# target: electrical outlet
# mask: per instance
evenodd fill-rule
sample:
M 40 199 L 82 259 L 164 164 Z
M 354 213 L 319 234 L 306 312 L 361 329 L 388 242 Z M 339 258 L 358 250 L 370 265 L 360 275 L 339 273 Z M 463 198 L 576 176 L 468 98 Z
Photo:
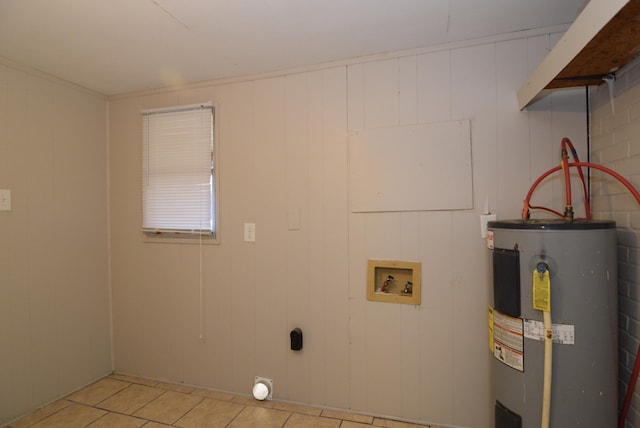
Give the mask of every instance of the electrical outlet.
M 255 223 L 244 223 L 244 242 L 255 242 L 255 233 L 256 235 Z

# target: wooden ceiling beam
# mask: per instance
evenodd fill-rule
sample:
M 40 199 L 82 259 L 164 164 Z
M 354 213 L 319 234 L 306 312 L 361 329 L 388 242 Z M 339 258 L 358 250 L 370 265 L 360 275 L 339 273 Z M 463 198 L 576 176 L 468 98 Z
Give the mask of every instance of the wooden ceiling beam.
M 553 89 L 597 85 L 601 84 L 603 78 L 613 73 L 640 53 L 640 0 L 591 0 L 582 12 L 553 49 L 519 89 L 517 95 L 520 109 L 524 109 Z

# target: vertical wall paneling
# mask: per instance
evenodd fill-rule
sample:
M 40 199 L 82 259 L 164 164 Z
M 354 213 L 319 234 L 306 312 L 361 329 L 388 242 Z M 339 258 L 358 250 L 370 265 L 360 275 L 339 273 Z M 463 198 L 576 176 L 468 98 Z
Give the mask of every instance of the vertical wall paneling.
M 414 420 L 420 420 L 420 395 L 414 392 L 420 390 L 420 369 L 422 356 L 420 352 L 421 331 L 420 326 L 421 306 L 414 306 L 402 305 L 401 311 L 401 322 L 399 326 L 401 333 L 402 348 L 401 365 L 405 368 L 402 373 L 401 410 L 403 417 Z M 400 259 L 414 261 L 422 260 L 420 252 L 420 213 L 416 212 L 401 213 L 401 226 L 400 237 L 402 245 Z M 430 279 L 429 272 L 425 272 L 426 278 L 422 278 L 421 286 L 430 285 L 425 279 Z
M 35 79 L 29 79 L 30 95 L 30 108 L 27 114 L 28 126 L 28 140 L 33 150 L 32 167 L 43 173 L 26 177 L 30 191 L 29 208 L 29 222 L 32 226 L 28 232 L 27 242 L 30 242 L 30 252 L 34 258 L 41 261 L 40 269 L 35 269 L 30 272 L 32 288 L 47 283 L 47 277 L 54 277 L 61 281 L 67 271 L 64 265 L 63 256 L 55 251 L 54 226 L 57 222 L 55 218 L 57 199 L 53 182 L 60 181 L 50 179 L 60 172 L 56 164 L 56 151 L 54 142 L 55 134 L 51 132 L 58 118 L 50 113 L 55 110 L 55 103 L 60 100 L 60 95 L 51 84 Z M 31 333 L 34 338 L 34 378 L 46 379 L 45 386 L 42 390 L 34 390 L 34 399 L 38 402 L 43 402 L 54 394 L 56 384 L 60 382 L 57 368 L 62 362 L 58 358 L 51 358 L 47 350 L 56 347 L 61 338 L 59 331 L 61 316 L 57 314 L 58 321 L 53 323 L 46 308 L 59 290 L 53 287 L 42 287 L 41 293 L 31 293 L 31 300 L 34 310 L 30 322 Z M 59 237 L 64 240 L 64 232 Z
M 498 171 L 503 166 L 498 163 L 498 157 L 496 141 L 497 137 L 497 116 L 495 44 L 487 44 L 457 50 L 450 52 L 451 76 L 451 93 L 450 98 L 452 118 L 467 118 L 471 120 L 472 158 L 473 156 L 474 209 L 482 210 L 487 197 L 494 213 L 498 212 L 498 216 L 507 216 L 508 212 L 499 208 L 501 200 L 510 196 L 498 193 Z
M 581 161 L 587 161 L 588 157 L 587 131 L 586 126 L 580 126 L 586 122 L 586 88 L 578 88 L 572 90 L 553 92 L 551 101 L 554 114 L 551 124 L 551 132 L 553 152 L 556 160 L 555 165 L 559 164 L 561 159 L 560 144 L 564 137 L 568 137 L 573 143 L 579 155 Z M 578 177 L 577 170 L 573 169 L 571 173 L 572 179 L 573 200 L 572 201 L 576 218 L 585 216 L 581 183 Z M 558 207 L 564 207 L 564 200 L 565 194 L 560 176 L 555 178 L 551 205 Z
M 552 114 L 552 97 L 544 97 L 528 108 L 529 132 L 529 137 L 532 143 L 529 149 L 529 154 L 531 169 L 531 175 L 536 178 L 549 169 L 551 165 L 557 165 L 559 161 L 559 145 L 553 147 L 551 122 Z M 527 72 L 531 74 L 548 53 L 550 49 L 550 35 L 544 35 L 527 39 Z M 543 185 L 536 190 L 535 203 L 540 200 L 551 200 L 553 196 L 553 185 Z
M 3 420 L 8 420 L 27 411 L 32 404 L 32 380 L 28 359 L 30 355 L 29 337 L 30 333 L 30 319 L 28 310 L 29 298 L 29 284 L 27 275 L 29 270 L 28 242 L 19 238 L 28 232 L 28 222 L 15 222 L 9 223 L 8 214 L 14 216 L 16 212 L 27 212 L 22 210 L 26 203 L 28 181 L 24 174 L 27 170 L 24 159 L 28 156 L 24 142 L 27 141 L 27 76 L 11 68 L 6 68 L 5 122 L 5 138 L 1 142 L 8 159 L 10 153 L 13 161 L 6 163 L 3 184 L 12 190 L 12 212 L 2 212 L 3 238 L 13 244 L 2 246 L 10 250 L 6 256 L 5 286 L 1 288 L 4 298 L 0 300 L 4 321 L 1 328 L 4 333 L 7 354 L 2 372 L 6 373 L 7 381 L 2 389 L 2 412 Z
M 495 55 L 497 92 L 496 91 L 497 133 L 498 178 L 498 194 L 508 194 L 500 189 L 503 187 L 521 189 L 522 197 L 505 199 L 501 200 L 500 209 L 509 212 L 517 212 L 522 210 L 522 202 L 531 182 L 530 176 L 529 153 L 530 142 L 528 137 L 529 133 L 529 123 L 526 112 L 522 112 L 513 104 L 518 102 L 513 98 L 511 88 L 526 80 L 528 71 L 527 66 L 527 39 L 520 39 L 496 44 L 496 51 Z
M 501 195 L 496 176 L 502 167 L 496 148 L 498 108 L 497 101 L 496 45 L 483 45 L 453 52 L 451 58 L 452 116 L 472 116 L 472 147 L 474 162 L 473 172 L 474 188 L 474 212 L 453 212 L 451 220 L 452 261 L 451 270 L 452 323 L 453 393 L 453 411 L 455 424 L 464 425 L 478 424 L 478 420 L 489 420 L 489 403 L 473 399 L 474 392 L 467 387 L 472 384 L 488 382 L 486 371 L 489 356 L 486 350 L 486 331 L 475 334 L 461 334 L 477 323 L 486 323 L 486 289 L 476 285 L 484 282 L 488 256 L 479 233 L 477 220 L 487 196 L 492 204 L 497 205 L 493 195 Z M 467 412 L 461 412 L 461 407 L 474 406 Z M 472 360 L 478 369 L 472 369 L 467 363 Z M 508 215 L 509 211 L 498 211 L 499 216 Z M 472 413 L 476 415 L 476 422 L 471 417 Z M 472 97 L 468 96 L 470 92 L 477 94 Z
M 418 55 L 416 60 L 418 84 L 417 83 L 418 98 L 418 123 L 424 123 L 446 121 L 452 119 L 451 113 L 451 94 L 450 49 L 436 52 Z
M 223 94 L 219 100 L 220 118 L 220 197 L 219 203 L 222 211 L 221 226 L 221 250 L 229 254 L 230 273 L 228 277 L 215 275 L 217 287 L 228 289 L 228 301 L 221 303 L 231 308 L 229 315 L 231 332 L 229 345 L 232 350 L 231 371 L 231 385 L 233 391 L 249 393 L 256 375 L 264 376 L 268 374 L 258 374 L 255 367 L 256 351 L 255 341 L 248 339 L 255 337 L 257 306 L 258 302 L 256 292 L 257 283 L 256 260 L 256 244 L 242 242 L 243 230 L 243 222 L 256 222 L 255 187 L 256 173 L 253 166 L 258 160 L 253 147 L 254 138 L 259 138 L 254 130 L 253 123 L 256 112 L 253 105 L 254 93 L 253 82 L 245 82 L 222 89 Z M 256 224 L 256 240 L 262 239 L 260 236 L 263 225 Z M 219 347 L 226 344 L 206 342 L 208 347 Z
M 115 370 L 248 394 L 255 374 L 274 378 L 276 399 L 378 414 L 439 425 L 490 426 L 492 406 L 487 402 L 489 353 L 486 348 L 486 319 L 489 254 L 480 236 L 479 219 L 486 199 L 499 218 L 519 218 L 522 198 L 538 169 L 544 167 L 558 132 L 584 132 L 584 105 L 573 97 L 543 100 L 551 111 L 518 111 L 515 93 L 532 62 L 551 43 L 548 35 L 501 42 L 475 44 L 334 67 L 232 83 L 214 83 L 181 90 L 120 97 L 110 101 L 114 338 Z M 171 244 L 143 244 L 137 229 L 140 215 L 139 190 L 132 185 L 139 173 L 139 107 L 145 108 L 212 100 L 219 104 L 221 242 L 203 250 Z M 353 213 L 349 207 L 349 138 L 353 131 L 415 126 L 451 121 L 468 121 L 470 126 L 473 193 L 472 204 L 459 210 Z M 410 260 L 422 262 L 422 303 L 417 306 L 366 301 L 366 265 L 369 258 Z M 194 273 L 201 257 L 204 262 L 206 342 L 197 341 L 198 276 Z M 304 349 L 298 352 L 289 350 L 289 331 L 296 326 L 304 331 Z M 244 222 L 256 223 L 256 243 L 242 242 Z M 183 348 L 154 362 L 144 363 L 167 346 Z M 421 184 L 438 192 L 449 192 L 448 183 L 433 182 Z M 445 168 L 459 168 L 457 161 L 446 160 Z
M 109 142 L 108 146 L 110 162 L 110 219 L 111 275 L 113 284 L 126 284 L 127 294 L 126 298 L 120 287 L 112 287 L 112 307 L 120 307 L 119 316 L 112 316 L 114 362 L 124 360 L 127 367 L 133 367 L 136 354 L 128 354 L 125 358 L 122 350 L 129 349 L 137 342 L 138 329 L 130 329 L 128 326 L 137 324 L 137 313 L 134 309 L 138 300 L 130 297 L 138 287 L 134 287 L 131 273 L 138 267 L 130 255 L 125 256 L 125 250 L 131 242 L 125 237 L 136 233 L 142 218 L 136 218 L 136 214 L 142 212 L 138 210 L 125 211 L 124 207 L 138 203 L 134 197 L 124 197 L 123 189 L 133 187 L 129 183 L 135 182 L 138 169 L 134 165 L 138 162 L 142 163 L 141 156 L 136 156 L 136 152 L 128 153 L 126 149 L 142 139 L 142 128 L 136 129 L 141 108 L 140 100 L 117 101 L 109 101 Z M 113 171 L 114 159 L 121 171 L 114 176 Z M 129 164 L 128 169 L 122 166 Z M 118 123 L 117 128 L 112 125 Z
M 419 394 L 419 420 L 436 421 L 454 421 L 454 366 L 453 349 L 454 339 L 453 320 L 456 315 L 453 311 L 453 246 L 452 235 L 453 231 L 452 212 L 421 212 L 418 228 L 422 266 L 422 300 L 418 330 L 420 335 L 418 372 L 420 385 Z M 408 367 L 407 373 L 412 373 L 417 367 Z
M 417 58 L 414 54 L 413 56 L 400 57 L 398 61 L 398 89 L 399 93 L 398 98 L 398 125 L 411 125 L 418 123 L 418 94 L 417 87 L 418 83 L 417 76 L 418 69 L 417 62 Z
M 487 313 L 486 288 L 478 285 L 487 283 L 485 271 L 487 264 L 486 246 L 484 241 L 478 238 L 477 212 L 453 212 L 452 237 L 453 244 L 452 281 L 452 293 L 453 305 L 452 309 L 453 341 L 452 354 L 454 370 L 453 374 L 454 402 L 454 423 L 463 426 L 472 426 L 474 418 L 487 418 L 490 413 L 489 402 L 475 399 L 477 392 L 469 388 L 469 385 L 489 384 L 489 354 L 487 350 L 487 332 L 474 326 L 486 327 Z
M 326 259 L 326 254 L 324 250 L 324 234 L 327 226 L 324 205 L 325 184 L 323 178 L 326 162 L 324 146 L 324 129 L 323 125 L 325 109 L 322 102 L 324 88 L 322 72 L 311 72 L 307 77 L 308 111 L 308 140 L 309 148 L 306 159 L 301 160 L 308 163 L 308 195 L 307 200 L 309 240 L 308 250 L 309 266 L 307 285 L 310 299 L 307 309 L 309 316 L 309 327 L 305 336 L 305 348 L 309 355 L 310 373 L 309 392 L 312 402 L 326 403 L 328 399 L 327 365 L 326 361 L 328 350 L 326 345 L 331 332 L 323 327 L 326 320 L 326 309 L 330 302 L 331 296 L 327 292 L 327 286 L 324 279 L 324 272 L 330 267 Z
M 284 263 L 285 259 L 284 235 L 286 231 L 286 219 L 284 209 L 284 181 L 285 175 L 284 152 L 284 78 L 258 80 L 254 84 L 254 97 L 252 103 L 255 107 L 253 120 L 254 134 L 253 149 L 255 153 L 254 171 L 256 240 L 255 245 L 255 267 L 256 325 L 255 329 L 256 339 L 256 375 L 269 377 L 276 380 L 283 377 L 285 372 L 287 328 L 286 320 L 282 317 L 273 314 L 285 314 L 286 288 Z
M 401 365 L 402 359 L 401 310 L 398 305 L 391 305 L 378 302 L 367 302 L 366 310 L 365 351 L 367 361 L 366 382 L 366 410 L 379 409 L 384 414 L 399 413 L 401 407 L 402 391 Z M 399 82 L 398 59 L 365 63 L 363 71 L 363 93 L 362 106 L 365 130 L 375 128 L 397 126 L 399 119 L 400 95 L 398 89 Z M 400 213 L 378 213 L 366 216 L 365 247 L 366 252 L 360 260 L 364 261 L 369 258 L 392 259 L 400 252 Z
M 298 249 L 309 246 L 309 229 L 306 196 L 308 192 L 308 110 L 307 106 L 309 102 L 307 87 L 307 75 L 299 74 L 285 77 L 285 154 L 284 162 L 286 195 L 284 206 L 287 222 L 286 229 L 286 271 L 284 279 L 286 284 L 287 320 L 287 330 L 282 334 L 288 334 L 293 328 L 302 328 L 303 335 L 311 333 L 306 329 L 310 325 L 307 314 L 310 303 L 308 283 L 309 261 L 308 253 Z M 288 398 L 299 397 L 304 401 L 309 401 L 309 380 L 310 366 L 306 350 L 304 346 L 301 352 L 288 351 L 286 356 L 287 364 L 287 373 L 284 379 L 288 393 Z
M 7 106 L 8 88 L 8 69 L 4 65 L 0 65 L 0 141 L 7 141 L 8 133 L 8 127 L 7 118 L 8 110 Z M 9 288 L 3 285 L 9 283 L 9 247 L 5 245 L 0 247 L 0 286 L 0 301 L 5 302 L 9 304 L 8 308 L 15 307 L 13 293 L 9 293 Z M 9 164 L 7 159 L 8 157 L 9 147 L 5 144 L 0 144 L 0 186 L 4 188 L 8 187 L 9 179 L 8 170 Z M 12 408 L 18 407 L 14 402 L 14 395 L 11 390 L 5 389 L 0 389 L 0 413 L 3 419 L 7 418 Z M 12 343 L 11 337 L 13 333 L 8 327 L 10 324 L 12 314 L 8 311 L 0 311 L 0 342 L 5 343 Z M 5 385 L 13 385 L 13 380 L 14 372 L 7 370 L 0 370 L 0 384 Z M 7 237 L 9 232 L 9 226 L 5 221 L 0 221 L 0 236 Z M 7 353 L 9 359 L 11 354 Z
M 348 229 L 347 157 L 346 84 L 344 67 L 322 71 L 323 93 L 322 99 L 323 109 L 323 137 L 324 155 L 323 174 L 324 190 L 323 194 L 324 224 L 324 233 L 323 250 L 326 262 L 324 276 L 327 304 L 325 308 L 325 324 L 328 335 L 326 339 L 327 359 L 326 375 L 328 384 L 326 401 L 328 406 L 343 407 L 349 400 L 349 362 L 348 272 L 349 268 L 348 257 L 349 234 Z
M 12 209 L 0 213 L 0 309 L 0 341 L 3 345 L 4 358 L 0 359 L 0 425 L 106 375 L 111 369 L 111 354 L 107 252 L 106 105 L 104 98 L 68 84 L 30 72 L 2 65 L 0 71 L 0 187 L 12 190 Z
M 8 90 L 8 68 L 5 66 L 0 64 L 0 141 L 5 141 L 8 135 L 7 128 L 7 118 L 8 108 L 7 104 Z M 8 148 L 4 144 L 0 146 L 0 181 L 5 187 L 8 179 L 8 177 L 6 172 L 8 167 Z
M 365 63 L 363 72 L 364 104 L 363 103 L 364 125 L 366 129 L 371 128 L 393 126 L 398 125 L 399 104 L 399 78 L 398 74 L 399 64 L 399 60 L 395 58 L 393 59 L 383 60 Z
M 366 248 L 367 227 L 366 216 L 359 214 L 349 214 L 349 344 L 350 364 L 349 368 L 350 378 L 350 391 L 349 402 L 352 409 L 360 411 L 367 410 L 367 386 L 366 382 L 369 365 L 367 357 L 366 322 L 366 286 L 367 257 Z M 347 66 L 347 125 L 348 131 L 364 128 L 364 63 Z

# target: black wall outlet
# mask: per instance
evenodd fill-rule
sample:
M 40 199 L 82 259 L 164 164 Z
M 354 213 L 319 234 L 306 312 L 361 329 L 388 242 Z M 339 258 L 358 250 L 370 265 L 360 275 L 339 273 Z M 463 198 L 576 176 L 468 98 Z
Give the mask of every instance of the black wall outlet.
M 300 328 L 295 328 L 290 332 L 291 346 L 291 350 L 293 350 L 297 351 L 302 349 L 303 345 L 303 336 L 302 332 Z

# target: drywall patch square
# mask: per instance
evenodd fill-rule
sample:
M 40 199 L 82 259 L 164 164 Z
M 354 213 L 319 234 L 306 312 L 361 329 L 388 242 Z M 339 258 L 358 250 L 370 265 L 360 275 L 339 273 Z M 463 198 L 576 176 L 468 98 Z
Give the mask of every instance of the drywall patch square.
M 469 119 L 437 123 L 355 130 L 349 132 L 349 164 L 350 208 L 352 212 L 389 212 L 473 209 L 473 194 L 471 148 L 471 128 Z

